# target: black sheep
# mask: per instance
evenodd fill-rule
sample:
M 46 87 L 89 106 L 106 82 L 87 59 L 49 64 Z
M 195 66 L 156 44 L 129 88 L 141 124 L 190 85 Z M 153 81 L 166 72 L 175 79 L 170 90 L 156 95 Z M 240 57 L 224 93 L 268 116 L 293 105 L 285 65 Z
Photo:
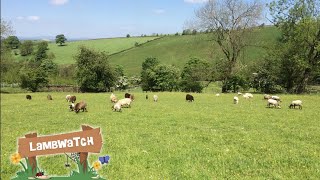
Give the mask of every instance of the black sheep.
M 31 100 L 32 99 L 31 95 L 26 95 L 26 99 Z
M 192 95 L 188 94 L 186 96 L 186 101 L 192 102 L 193 100 L 194 102 L 194 97 Z

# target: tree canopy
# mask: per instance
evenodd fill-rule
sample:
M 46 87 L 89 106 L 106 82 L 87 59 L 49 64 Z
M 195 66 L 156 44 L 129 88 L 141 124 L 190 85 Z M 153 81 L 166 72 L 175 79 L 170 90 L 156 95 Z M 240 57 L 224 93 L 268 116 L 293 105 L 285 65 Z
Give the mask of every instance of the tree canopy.
M 55 41 L 57 45 L 58 43 L 61 47 L 67 40 L 67 38 L 63 35 L 65 34 L 61 34 L 57 35 Z
M 114 70 L 109 64 L 108 59 L 108 55 L 104 52 L 98 52 L 94 50 L 88 49 L 87 47 L 81 46 L 77 55 L 75 56 L 77 68 L 76 77 L 82 92 L 103 92 L 110 91 L 110 88 L 114 86 L 116 79 Z

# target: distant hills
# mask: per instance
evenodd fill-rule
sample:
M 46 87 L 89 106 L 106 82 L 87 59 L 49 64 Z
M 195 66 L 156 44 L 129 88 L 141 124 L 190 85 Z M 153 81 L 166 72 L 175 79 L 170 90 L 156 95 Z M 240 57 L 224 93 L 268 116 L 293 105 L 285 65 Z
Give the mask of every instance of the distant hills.
M 74 64 L 75 62 L 74 56 L 77 54 L 79 46 L 83 45 L 98 51 L 105 51 L 110 55 L 109 60 L 112 65 L 123 65 L 126 75 L 140 75 L 142 62 L 148 57 L 153 57 L 158 58 L 161 63 L 173 65 L 182 69 L 187 61 L 192 57 L 197 57 L 213 62 L 221 58 L 225 58 L 219 46 L 213 41 L 208 38 L 207 34 L 198 34 L 194 35 L 177 35 L 145 37 L 132 37 L 128 38 L 124 37 L 120 38 L 106 38 L 90 40 L 81 38 L 77 39 L 68 39 L 68 40 L 65 46 L 59 46 L 54 42 L 54 38 L 49 36 L 42 36 L 29 38 L 25 37 L 20 39 L 28 39 L 37 40 L 47 39 L 52 41 L 49 45 L 49 52 L 55 53 L 55 62 L 61 65 Z M 244 50 L 239 59 L 242 65 L 249 65 L 258 61 L 261 61 L 266 54 L 267 48 L 273 46 L 280 34 L 276 27 L 270 26 L 266 26 L 264 27 L 256 28 L 246 39 L 246 43 L 250 45 Z M 21 60 L 21 57 L 17 59 Z

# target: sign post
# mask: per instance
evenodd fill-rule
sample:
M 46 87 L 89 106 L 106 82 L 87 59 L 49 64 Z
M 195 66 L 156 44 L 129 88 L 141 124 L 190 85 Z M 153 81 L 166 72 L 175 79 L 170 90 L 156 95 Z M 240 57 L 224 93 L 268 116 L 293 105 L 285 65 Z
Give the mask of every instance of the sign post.
M 26 134 L 24 138 L 19 138 L 18 143 L 18 151 L 21 157 L 28 157 L 31 167 L 32 165 L 32 170 L 36 170 L 36 156 L 42 155 L 55 154 L 70 152 L 80 152 L 80 162 L 83 166 L 83 171 L 86 172 L 87 168 L 87 160 L 88 152 L 99 153 L 101 149 L 102 145 L 102 137 L 100 131 L 100 127 L 95 129 L 89 126 L 82 125 L 82 131 L 70 133 L 49 136 L 45 136 L 37 137 L 37 133 Z

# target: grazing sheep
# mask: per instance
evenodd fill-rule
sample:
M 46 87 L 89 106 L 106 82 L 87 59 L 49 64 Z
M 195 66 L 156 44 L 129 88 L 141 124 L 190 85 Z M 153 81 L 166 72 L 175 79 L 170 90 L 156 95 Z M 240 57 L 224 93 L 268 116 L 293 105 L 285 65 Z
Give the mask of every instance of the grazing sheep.
M 294 102 L 293 100 L 289 106 L 290 109 L 294 108 L 294 110 L 296 106 L 299 106 L 299 109 L 302 109 L 302 101 L 300 100 L 294 100 Z
M 234 103 L 234 104 L 238 104 L 239 100 L 240 99 L 236 96 L 235 95 L 233 99 Z
M 217 93 L 216 96 L 219 97 L 220 95 L 221 94 Z
M 278 100 L 276 101 L 282 102 L 279 96 L 271 96 L 271 99 Z
M 26 95 L 26 99 L 31 100 L 32 99 L 31 95 Z
M 265 100 L 270 99 L 271 99 L 271 95 L 265 94 L 264 97 Z
M 240 92 L 236 93 L 239 95 L 242 95 L 242 93 Z
M 87 113 L 86 105 L 87 107 L 87 103 L 83 101 L 82 101 L 78 103 L 77 103 L 74 108 L 74 110 L 77 114 L 81 109 L 84 113 L 85 110 Z
M 146 95 L 146 99 L 148 99 L 148 95 Z
M 155 95 L 153 97 L 154 102 L 157 102 L 158 101 L 158 97 L 159 96 Z
M 70 96 L 68 103 L 69 102 L 74 103 L 76 100 L 76 96 Z
M 111 108 L 114 112 L 115 111 L 121 112 L 122 111 L 121 108 L 121 104 L 119 103 L 114 104 Z
M 123 98 L 125 99 L 121 99 L 116 103 L 121 105 L 121 107 L 125 106 L 130 108 L 131 106 L 131 102 L 133 101 L 129 98 Z
M 246 99 L 254 98 L 252 97 L 254 96 L 250 93 L 246 93 L 242 96 Z
M 72 95 L 66 95 L 66 99 L 68 103 L 69 101 L 69 100 L 71 96 Z
M 70 111 L 74 111 L 75 105 L 73 102 L 70 106 L 69 104 Z
M 268 99 L 268 104 L 267 105 L 270 109 L 270 105 L 271 105 L 276 108 L 281 108 L 279 102 L 276 100 L 272 99 Z
M 48 101 L 49 100 L 53 100 L 51 95 L 49 93 L 47 96 Z
M 192 102 L 193 100 L 194 102 L 194 97 L 192 95 L 188 94 L 186 96 L 186 101 Z

